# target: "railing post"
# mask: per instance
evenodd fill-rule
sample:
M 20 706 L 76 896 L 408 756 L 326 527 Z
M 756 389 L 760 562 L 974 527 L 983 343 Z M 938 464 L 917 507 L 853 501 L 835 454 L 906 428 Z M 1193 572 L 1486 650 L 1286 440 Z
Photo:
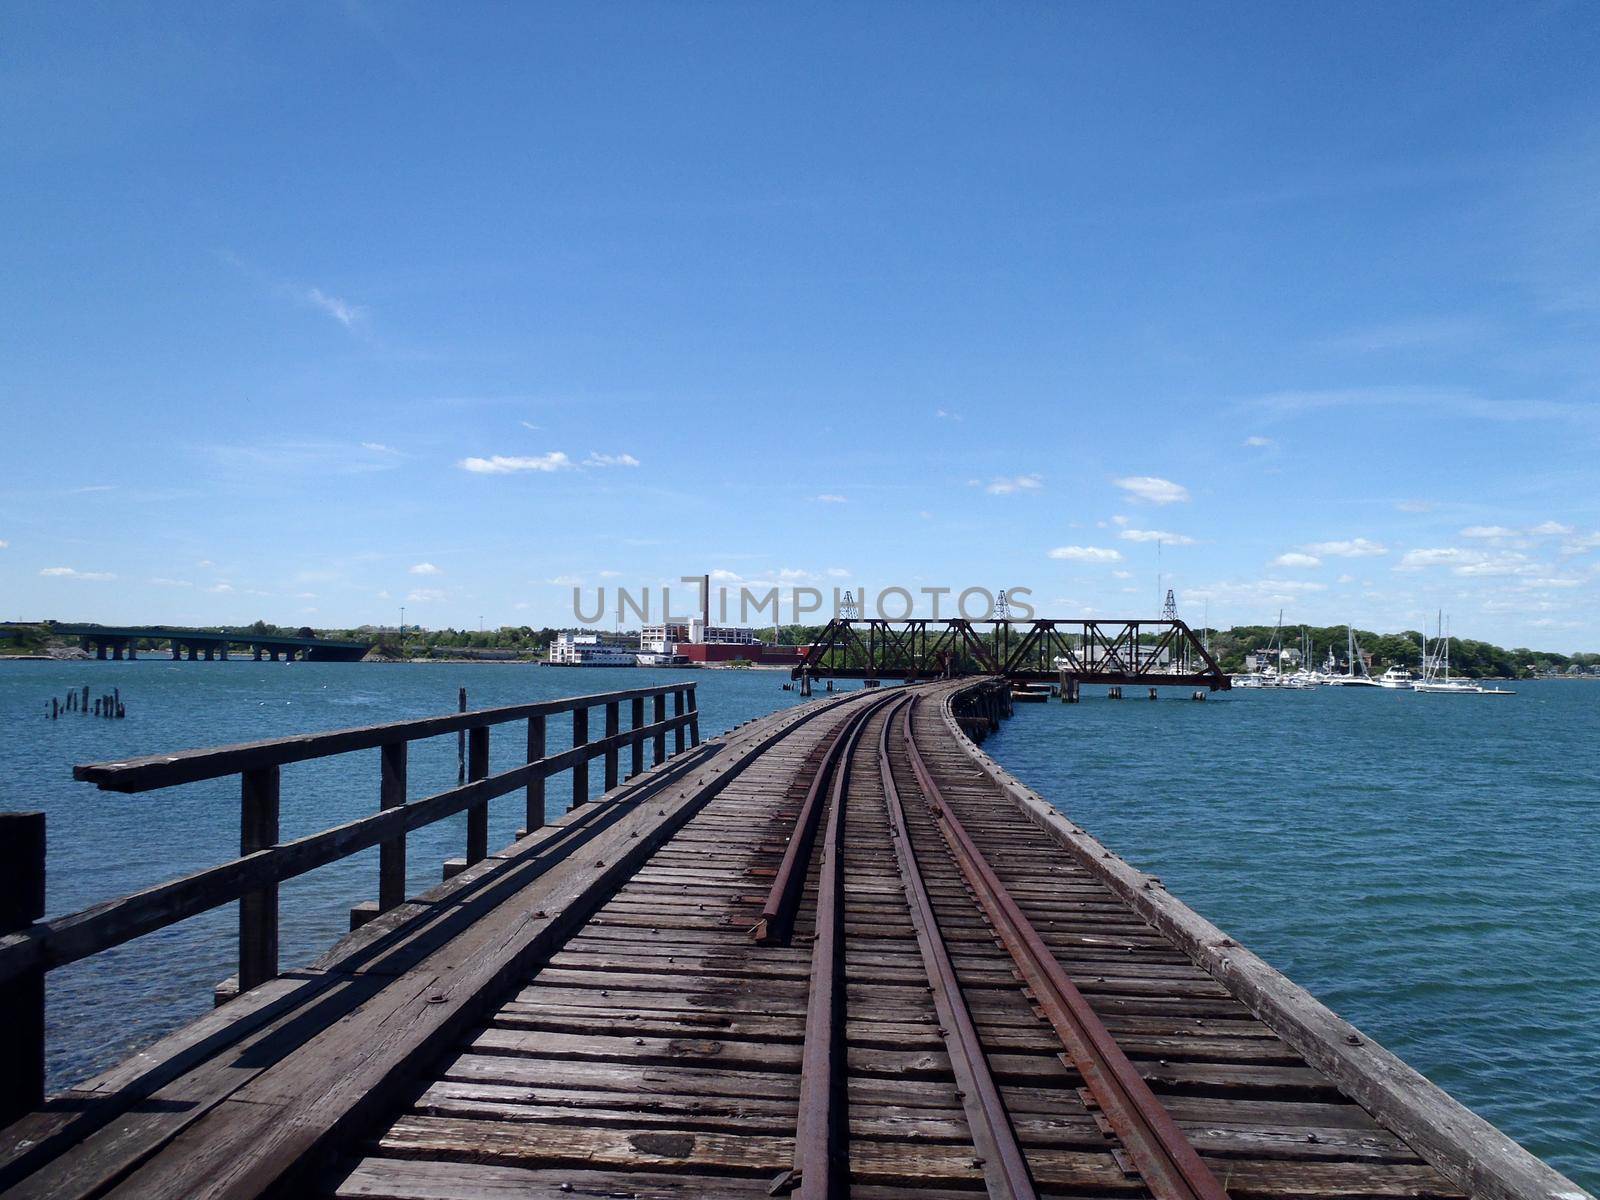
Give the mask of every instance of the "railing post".
M 0 1127 L 37 1108 L 43 1102 L 45 1073 L 44 1038 L 44 971 L 37 968 L 0 985 L 0 1028 L 6 1032 L 9 1065 L 0 1075 Z M 46 815 L 42 812 L 0 814 L 0 935 L 22 931 L 44 915 L 45 883 Z
M 572 769 L 572 808 L 579 807 L 588 800 L 588 764 L 585 760 L 574 765 Z M 580 704 L 572 710 L 572 743 L 575 748 L 588 743 L 588 709 Z
M 616 745 L 608 742 L 604 757 L 604 770 L 605 790 L 608 792 L 618 786 L 619 751 Z M 605 723 L 605 735 L 607 739 L 615 737 L 620 732 L 619 715 L 619 702 L 613 701 L 606 704 L 604 717 Z
M 468 865 L 481 861 L 487 857 L 488 834 L 488 800 L 482 800 L 467 809 L 467 836 L 466 857 Z M 469 732 L 467 772 L 469 783 L 486 779 L 489 773 L 489 726 L 473 727 Z
M 690 684 L 688 690 L 688 699 L 690 743 L 691 747 L 700 745 L 700 734 L 696 685 Z
M 653 723 L 658 725 L 666 720 L 666 699 L 664 693 L 657 693 L 653 698 Z M 666 756 L 664 732 L 658 732 L 654 735 L 653 744 L 654 765 L 659 766 L 665 761 Z
M 630 778 L 641 774 L 644 769 L 644 739 L 635 736 L 631 744 L 631 765 Z M 631 699 L 630 712 L 631 726 L 634 731 L 638 731 L 645 724 L 644 715 L 644 697 L 636 696 Z
M 674 754 L 682 754 L 685 748 L 685 737 L 683 725 L 679 724 L 673 728 Z M 684 690 L 680 688 L 673 691 L 673 713 L 674 717 L 684 715 L 685 710 L 684 697 Z
M 239 904 L 239 958 L 238 993 L 242 993 L 275 977 L 278 972 L 278 884 L 271 883 L 241 897 Z M 241 855 L 248 855 L 275 845 L 279 839 L 279 796 L 280 770 L 276 765 L 243 772 L 241 776 Z
M 406 835 L 402 834 L 380 844 L 378 910 L 387 911 L 404 902 L 406 889 Z M 380 807 L 385 810 L 402 806 L 406 802 L 407 786 L 408 742 L 400 741 L 381 747 L 381 774 Z
M 529 781 L 526 788 L 526 812 L 524 829 L 527 834 L 545 825 L 545 774 L 541 768 Z M 531 763 L 544 759 L 546 752 L 546 717 L 541 713 L 529 718 L 527 734 L 527 761 Z

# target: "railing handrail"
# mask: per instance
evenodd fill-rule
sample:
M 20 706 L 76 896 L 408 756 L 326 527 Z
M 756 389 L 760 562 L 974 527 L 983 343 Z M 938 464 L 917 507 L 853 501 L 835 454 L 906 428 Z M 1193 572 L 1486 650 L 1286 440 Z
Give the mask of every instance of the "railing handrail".
M 694 684 L 669 684 L 397 721 L 310 734 L 302 734 L 219 747 L 74 766 L 73 777 L 78 781 L 95 783 L 101 790 L 135 793 L 238 774 L 249 771 L 478 728 L 673 693 Z
M 286 881 L 394 838 L 449 818 L 469 808 L 525 787 L 531 779 L 550 775 L 686 725 L 693 719 L 689 712 L 635 729 L 625 730 L 513 768 L 252 853 L 66 915 L 36 922 L 24 932 L 0 937 L 0 985 L 31 969 L 53 970 L 234 901 L 262 887 Z
M 0 1083 L 0 1126 L 39 1104 L 44 1096 L 45 973 L 230 903 L 238 903 L 239 974 L 218 989 L 219 1001 L 279 975 L 278 884 L 373 847 L 379 848 L 377 903 L 363 902 L 351 910 L 351 928 L 404 903 L 407 891 L 406 844 L 408 833 L 465 812 L 466 855 L 444 863 L 445 878 L 488 858 L 489 801 L 522 788 L 527 796 L 523 837 L 546 825 L 546 780 L 570 771 L 573 809 L 590 801 L 589 762 L 603 758 L 603 791 L 615 790 L 622 781 L 622 750 L 632 748 L 628 780 L 645 774 L 647 744 L 657 769 L 668 761 L 667 736 L 672 735 L 673 757 L 700 745 L 696 684 L 681 682 L 303 735 L 232 746 L 74 767 L 74 778 L 126 794 L 233 775 L 240 777 L 240 856 L 58 918 L 44 919 L 45 814 L 0 813 L 0 1006 L 9 1016 L 8 1047 L 17 1065 Z M 280 768 L 284 764 L 374 749 L 380 750 L 376 797 L 380 811 L 287 842 L 280 840 Z M 407 791 L 409 743 L 452 733 L 460 735 L 458 786 L 413 801 Z M 491 727 L 526 721 L 525 761 L 498 774 L 490 774 Z M 549 715 L 571 713 L 572 746 L 555 754 L 546 751 Z M 590 710 L 603 709 L 603 734 L 590 738 Z M 623 702 L 629 702 L 629 728 L 622 728 Z

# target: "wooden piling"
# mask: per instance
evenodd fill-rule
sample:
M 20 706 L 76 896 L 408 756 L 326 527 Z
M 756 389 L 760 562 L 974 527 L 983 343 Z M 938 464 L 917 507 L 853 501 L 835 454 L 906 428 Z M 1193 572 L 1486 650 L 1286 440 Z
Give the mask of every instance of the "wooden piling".
M 7 1066 L 0 1074 L 0 1127 L 39 1106 L 43 1099 L 45 1074 L 44 1041 L 44 971 L 40 969 L 25 972 L 0 986 L 0 1029 L 4 1029 L 7 1042 Z M 45 886 L 46 818 L 43 812 L 0 813 L 0 935 L 21 932 L 44 915 Z
M 574 765 L 572 769 L 572 807 L 576 808 L 587 802 L 589 789 L 588 772 L 588 764 L 586 760 Z M 588 743 L 588 711 L 586 707 L 580 706 L 572 710 L 572 744 L 574 748 Z
M 672 692 L 673 716 L 681 716 L 685 714 L 684 689 L 677 689 Z M 685 748 L 685 736 L 683 727 L 680 723 L 673 729 L 674 749 L 674 754 L 681 754 Z
M 488 800 L 482 800 L 467 808 L 467 834 L 466 857 L 469 866 L 487 857 L 488 834 Z M 489 774 L 489 744 L 490 730 L 488 726 L 471 728 L 468 737 L 468 782 L 486 779 Z
M 644 771 L 644 744 L 643 739 L 635 737 L 630 748 L 631 760 L 630 778 L 637 776 Z M 630 706 L 631 729 L 637 731 L 643 727 L 645 722 L 643 697 L 633 697 Z
M 406 896 L 406 837 L 402 835 L 379 844 L 378 911 L 387 911 L 399 905 Z M 405 804 L 407 791 L 408 742 L 400 741 L 383 746 L 380 751 L 381 761 L 380 808 L 386 810 Z
M 542 771 L 535 773 L 528 783 L 526 789 L 526 806 L 524 834 L 543 827 L 545 823 L 545 776 Z M 536 762 L 544 758 L 546 753 L 546 717 L 541 713 L 529 718 L 527 730 L 527 761 Z
M 240 994 L 275 977 L 278 971 L 278 884 L 272 883 L 244 895 L 239 902 L 239 963 L 238 990 Z M 243 772 L 241 776 L 241 855 L 248 855 L 275 845 L 279 838 L 279 767 L 271 766 Z
M 614 789 L 618 784 L 619 760 L 619 748 L 613 743 L 608 742 L 604 755 L 604 783 L 606 792 Z M 614 701 L 606 704 L 604 712 L 604 734 L 607 739 L 613 739 L 620 731 L 619 703 Z
M 653 740 L 653 764 L 659 766 L 664 762 L 666 757 L 665 744 L 665 734 L 658 731 Z M 653 698 L 653 722 L 659 726 L 666 718 L 666 702 L 665 695 L 657 693 Z

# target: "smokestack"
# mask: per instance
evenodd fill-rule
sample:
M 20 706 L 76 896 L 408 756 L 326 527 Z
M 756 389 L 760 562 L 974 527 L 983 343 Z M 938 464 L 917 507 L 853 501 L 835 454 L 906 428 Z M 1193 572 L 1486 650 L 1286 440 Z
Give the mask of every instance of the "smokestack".
M 709 573 L 703 576 L 703 621 L 705 626 L 709 628 L 711 610 L 709 588 Z

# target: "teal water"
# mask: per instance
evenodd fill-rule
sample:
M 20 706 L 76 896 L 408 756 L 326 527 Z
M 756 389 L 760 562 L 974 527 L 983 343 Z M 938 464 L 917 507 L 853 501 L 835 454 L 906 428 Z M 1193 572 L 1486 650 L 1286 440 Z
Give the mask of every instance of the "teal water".
M 1466 1104 L 1593 1191 L 1600 1186 L 1600 873 L 1600 684 L 1546 680 L 1520 684 L 1511 699 L 1327 688 L 1309 692 L 1239 691 L 1198 704 L 1185 699 L 1108 701 L 1099 687 L 1080 704 L 1022 705 L 984 749 L 1133 865 L 1160 874 L 1168 889 Z
M 1523 1143 L 1592 1189 L 1600 1184 L 1600 887 L 1591 859 L 1600 845 L 1600 684 L 1542 682 L 1507 700 L 1330 689 L 1304 693 L 1238 692 L 1206 702 L 1128 700 L 1023 706 L 985 748 L 1097 836 L 1335 1009 Z M 707 735 L 796 701 L 776 672 L 603 671 L 500 665 L 207 664 L 150 659 L 134 663 L 0 663 L 0 810 L 43 809 L 49 814 L 49 912 L 60 914 L 236 855 L 238 787 L 227 780 L 126 797 L 72 782 L 71 764 L 452 711 L 463 684 L 474 708 L 659 682 L 696 682 Z M 231 906 L 50 975 L 51 1086 L 76 1080 L 209 1008 L 211 986 L 231 974 L 235 917 Z M 377 854 L 368 852 L 286 884 L 282 891 L 283 964 L 313 959 L 345 930 L 349 905 L 374 894 Z M 306 834 L 377 808 L 378 763 L 376 751 L 284 768 L 283 835 Z M 412 891 L 438 882 L 440 861 L 463 851 L 464 817 L 412 834 L 408 861 Z M 118 686 L 129 709 L 126 721 L 42 717 L 50 697 L 87 682 L 95 695 Z M 410 772 L 413 797 L 454 784 L 457 743 L 448 736 L 413 748 Z M 504 844 L 519 822 L 519 795 L 491 806 L 491 844 Z M 493 769 L 513 765 L 519 737 L 490 739 Z M 552 724 L 550 750 L 563 749 L 558 722 Z M 551 789 L 552 814 L 565 803 L 559 785 Z

